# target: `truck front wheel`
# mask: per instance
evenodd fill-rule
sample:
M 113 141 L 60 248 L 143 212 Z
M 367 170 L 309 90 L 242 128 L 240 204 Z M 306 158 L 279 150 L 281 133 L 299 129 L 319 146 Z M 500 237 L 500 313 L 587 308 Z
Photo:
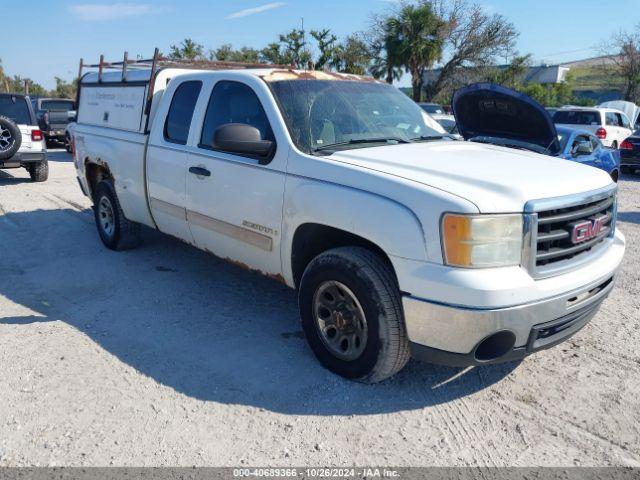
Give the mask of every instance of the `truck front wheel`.
M 343 377 L 367 383 L 376 383 L 394 375 L 404 367 L 410 356 L 409 346 L 403 317 L 400 293 L 393 274 L 387 263 L 374 252 L 360 247 L 341 247 L 324 252 L 309 263 L 301 279 L 299 293 L 299 305 L 303 329 L 310 345 L 317 358 L 326 368 Z
M 125 250 L 134 248 L 140 244 L 140 224 L 130 221 L 124 216 L 115 192 L 115 189 L 110 181 L 102 181 L 98 183 L 94 199 L 94 213 L 96 224 L 101 240 L 109 249 L 116 250 Z

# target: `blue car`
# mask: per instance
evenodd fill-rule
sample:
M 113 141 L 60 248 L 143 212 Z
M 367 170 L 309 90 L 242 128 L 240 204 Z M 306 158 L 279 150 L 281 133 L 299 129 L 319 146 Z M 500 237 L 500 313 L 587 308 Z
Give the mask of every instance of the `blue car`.
M 601 169 L 607 172 L 616 183 L 619 177 L 621 160 L 620 151 L 607 148 L 600 141 L 596 136 L 589 132 L 575 128 L 565 127 L 556 127 L 560 144 L 560 152 L 557 156 Z
M 465 140 L 498 145 L 518 149 L 524 149 L 581 163 L 605 170 L 617 182 L 620 170 L 620 151 L 605 148 L 597 137 L 588 132 L 568 127 L 556 127 L 549 113 L 537 102 L 526 95 L 498 85 L 487 83 L 478 83 L 462 88 L 454 93 L 452 105 L 459 132 Z

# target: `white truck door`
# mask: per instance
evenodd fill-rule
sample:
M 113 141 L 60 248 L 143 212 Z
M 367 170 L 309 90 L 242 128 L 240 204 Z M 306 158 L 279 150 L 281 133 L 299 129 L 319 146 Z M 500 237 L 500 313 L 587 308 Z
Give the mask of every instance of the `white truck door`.
M 202 106 L 202 126 L 200 133 L 189 148 L 187 167 L 187 215 L 192 234 L 198 246 L 220 257 L 239 262 L 248 267 L 268 274 L 277 275 L 281 273 L 280 246 L 283 199 L 288 148 L 276 148 L 275 153 L 269 161 L 260 161 L 256 159 L 217 150 L 213 143 L 213 136 L 216 129 L 222 125 L 233 123 L 248 124 L 258 129 L 263 140 L 275 140 L 271 125 L 261 102 L 253 88 L 243 82 L 220 80 L 213 87 L 208 103 Z
M 202 81 L 184 81 L 173 88 L 169 87 L 165 95 L 172 95 L 170 104 L 158 111 L 156 118 L 164 119 L 164 125 L 160 128 L 153 128 L 147 151 L 147 174 L 149 205 L 156 224 L 161 231 L 189 242 L 194 243 L 186 218 L 186 201 L 185 180 L 187 168 L 187 157 L 186 146 L 195 106 L 202 87 Z

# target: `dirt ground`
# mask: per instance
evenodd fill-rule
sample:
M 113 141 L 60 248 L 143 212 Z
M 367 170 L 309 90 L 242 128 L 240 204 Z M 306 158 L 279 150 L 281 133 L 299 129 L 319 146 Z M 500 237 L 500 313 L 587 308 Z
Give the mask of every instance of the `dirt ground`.
M 640 177 L 624 177 L 620 184 L 619 228 L 627 235 L 627 254 L 617 286 L 594 320 L 569 342 L 515 364 L 461 370 L 411 362 L 403 372 L 383 384 L 368 386 L 343 380 L 320 368 L 301 335 L 294 292 L 275 282 L 247 272 L 154 231 L 146 230 L 141 248 L 120 254 L 104 249 L 97 236 L 88 200 L 80 193 L 69 154 L 58 152 L 51 154 L 51 179 L 45 184 L 30 184 L 25 170 L 0 171 L 0 465 L 240 466 L 371 465 L 416 466 L 495 466 L 640 465 Z

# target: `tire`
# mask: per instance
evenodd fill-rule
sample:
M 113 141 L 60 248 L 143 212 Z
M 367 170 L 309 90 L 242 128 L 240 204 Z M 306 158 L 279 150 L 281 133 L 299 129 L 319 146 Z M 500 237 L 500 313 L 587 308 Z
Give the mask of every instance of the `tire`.
M 71 139 L 69 133 L 65 134 L 65 139 L 64 141 L 65 149 L 67 152 L 68 153 L 74 153 L 72 152 Z
M 311 349 L 324 367 L 340 376 L 365 383 L 377 383 L 394 375 L 405 366 L 410 356 L 409 344 L 402 309 L 400 292 L 391 269 L 375 252 L 359 247 L 342 247 L 324 252 L 312 260 L 305 270 L 300 283 L 299 296 L 299 306 L 303 330 Z M 360 316 L 364 317 L 360 323 Z
M 14 156 L 18 151 L 21 145 L 22 139 L 22 135 L 17 125 L 10 119 L 0 115 L 0 160 L 7 160 Z
M 110 181 L 102 181 L 98 183 L 94 197 L 94 215 L 99 235 L 102 241 L 107 248 L 118 251 L 131 249 L 137 247 L 140 242 L 140 234 L 141 228 L 140 224 L 129 221 L 124 215 L 116 195 L 115 189 L 113 185 Z
M 617 141 L 613 141 L 612 144 L 611 148 L 614 150 L 618 150 L 618 143 Z
M 45 160 L 40 162 L 30 164 L 26 167 L 32 180 L 34 182 L 45 182 L 49 176 L 48 162 L 49 161 Z
M 619 179 L 619 174 L 618 170 L 613 170 L 610 175 L 613 182 L 618 183 Z

